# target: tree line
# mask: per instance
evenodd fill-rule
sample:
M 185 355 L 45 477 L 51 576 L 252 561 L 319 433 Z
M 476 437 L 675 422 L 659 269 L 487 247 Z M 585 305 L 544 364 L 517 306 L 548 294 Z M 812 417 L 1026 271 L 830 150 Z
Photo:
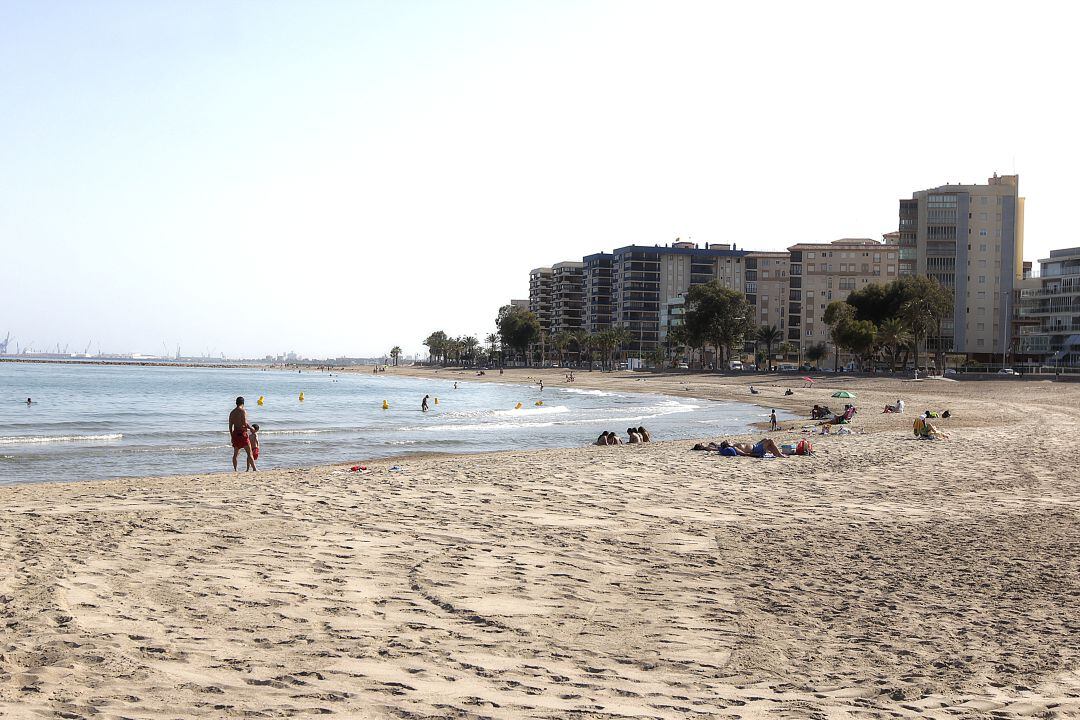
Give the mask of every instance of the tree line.
M 924 276 L 905 276 L 887 284 L 873 284 L 853 292 L 843 301 L 833 301 L 826 309 L 823 320 L 829 326 L 838 364 L 839 351 L 847 351 L 854 356 L 861 369 L 879 360 L 886 361 L 894 372 L 899 364 L 906 367 L 909 356 L 913 357 L 915 368 L 919 367 L 920 347 L 924 347 L 929 337 L 942 337 L 942 323 L 952 313 L 954 295 L 935 280 Z M 938 375 L 944 373 L 945 353 L 941 347 L 934 349 Z
M 821 320 L 829 327 L 838 365 L 840 351 L 851 353 L 862 368 L 878 360 L 887 361 L 892 369 L 912 356 L 918 368 L 920 349 L 930 336 L 940 336 L 942 324 L 952 311 L 952 293 L 930 277 L 907 276 L 886 284 L 871 284 L 829 304 Z M 773 325 L 756 325 L 754 308 L 742 293 L 715 280 L 688 289 L 681 322 L 669 328 L 664 344 L 644 354 L 643 359 L 660 368 L 686 353 L 692 365 L 696 357 L 699 367 L 725 367 L 728 362 L 742 356 L 747 346 L 764 347 L 763 358 L 771 370 L 775 348 L 783 357 L 797 353 L 797 347 L 783 339 L 783 331 Z M 578 363 L 600 362 L 605 369 L 614 367 L 620 352 L 627 350 L 636 338 L 627 327 L 612 327 L 593 333 L 580 329 L 544 336 L 537 316 L 528 309 L 507 304 L 499 309 L 495 322 L 496 332 L 485 336 L 486 347 L 474 336 L 449 337 L 443 330 L 432 332 L 423 342 L 434 362 L 474 365 L 484 362 L 520 361 L 528 365 L 541 356 L 554 357 L 564 366 L 569 358 Z M 824 341 L 805 347 L 801 358 L 816 364 L 828 356 Z M 944 370 L 944 352 L 936 353 L 939 374 Z M 397 346 L 390 352 L 396 363 L 401 351 Z

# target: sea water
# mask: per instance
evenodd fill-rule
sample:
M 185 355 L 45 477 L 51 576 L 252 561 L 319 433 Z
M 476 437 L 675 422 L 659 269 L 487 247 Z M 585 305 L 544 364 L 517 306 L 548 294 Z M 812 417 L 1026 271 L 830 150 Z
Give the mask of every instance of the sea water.
M 470 453 L 501 450 L 582 446 L 593 442 L 604 429 L 624 435 L 627 427 L 644 425 L 656 440 L 715 437 L 746 432 L 750 423 L 768 420 L 768 410 L 747 404 L 640 393 L 609 392 L 558 384 L 544 387 L 496 382 L 471 382 L 460 377 L 412 378 L 386 374 L 215 368 L 0 362 L 0 484 L 202 473 L 232 469 L 227 420 L 238 396 L 246 397 L 249 422 L 260 423 L 260 469 L 312 466 L 427 452 Z M 429 412 L 421 412 L 421 400 L 429 394 Z

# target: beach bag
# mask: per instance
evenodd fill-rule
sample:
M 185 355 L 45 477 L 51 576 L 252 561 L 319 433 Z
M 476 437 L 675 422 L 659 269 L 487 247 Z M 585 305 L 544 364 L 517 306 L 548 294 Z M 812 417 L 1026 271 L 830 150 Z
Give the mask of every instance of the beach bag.
M 809 455 L 813 454 L 812 445 L 809 440 L 801 439 L 796 445 L 795 450 L 795 454 L 800 455 Z

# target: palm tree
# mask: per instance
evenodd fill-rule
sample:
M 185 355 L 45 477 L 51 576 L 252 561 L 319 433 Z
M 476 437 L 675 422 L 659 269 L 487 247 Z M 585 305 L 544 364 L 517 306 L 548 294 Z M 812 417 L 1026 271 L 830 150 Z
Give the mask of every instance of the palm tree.
M 499 335 L 495 333 L 486 335 L 485 340 L 489 346 L 489 361 L 493 363 L 498 353 Z
M 399 359 L 402 353 L 402 349 L 398 346 L 394 346 L 390 352 L 390 357 L 392 358 L 394 367 L 397 367 L 399 363 Z
M 475 363 L 478 348 L 481 345 L 476 337 L 470 335 L 460 339 L 463 354 L 470 363 Z
M 576 364 L 579 368 L 580 366 L 582 355 L 587 342 L 588 334 L 586 330 L 582 329 L 577 329 L 569 333 L 571 339 L 575 347 L 577 355 L 577 360 Z
M 761 326 L 756 335 L 756 340 L 766 345 L 767 361 L 768 371 L 772 370 L 772 346 L 782 340 L 783 334 L 775 325 L 772 326 Z
M 616 353 L 633 340 L 633 336 L 627 328 L 623 327 L 615 327 L 610 331 L 612 335 L 612 350 Z M 615 357 L 611 360 L 614 364 Z
M 552 343 L 558 354 L 560 366 L 565 366 L 565 356 L 566 350 L 570 344 L 572 339 L 568 333 L 564 332 L 558 332 L 552 339 Z

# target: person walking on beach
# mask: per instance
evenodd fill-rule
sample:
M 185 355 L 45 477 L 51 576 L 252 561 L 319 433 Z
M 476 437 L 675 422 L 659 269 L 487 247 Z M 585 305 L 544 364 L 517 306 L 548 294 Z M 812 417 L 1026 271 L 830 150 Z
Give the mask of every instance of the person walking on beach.
M 422 401 L 421 408 L 422 412 L 427 412 L 429 409 L 428 400 L 430 395 L 425 395 Z
M 238 471 L 238 455 L 241 449 L 247 453 L 247 467 L 252 470 L 256 469 L 252 453 L 249 432 L 250 428 L 244 404 L 245 399 L 241 396 L 236 398 L 236 406 L 229 415 L 229 429 L 233 451 L 232 462 L 234 471 Z

